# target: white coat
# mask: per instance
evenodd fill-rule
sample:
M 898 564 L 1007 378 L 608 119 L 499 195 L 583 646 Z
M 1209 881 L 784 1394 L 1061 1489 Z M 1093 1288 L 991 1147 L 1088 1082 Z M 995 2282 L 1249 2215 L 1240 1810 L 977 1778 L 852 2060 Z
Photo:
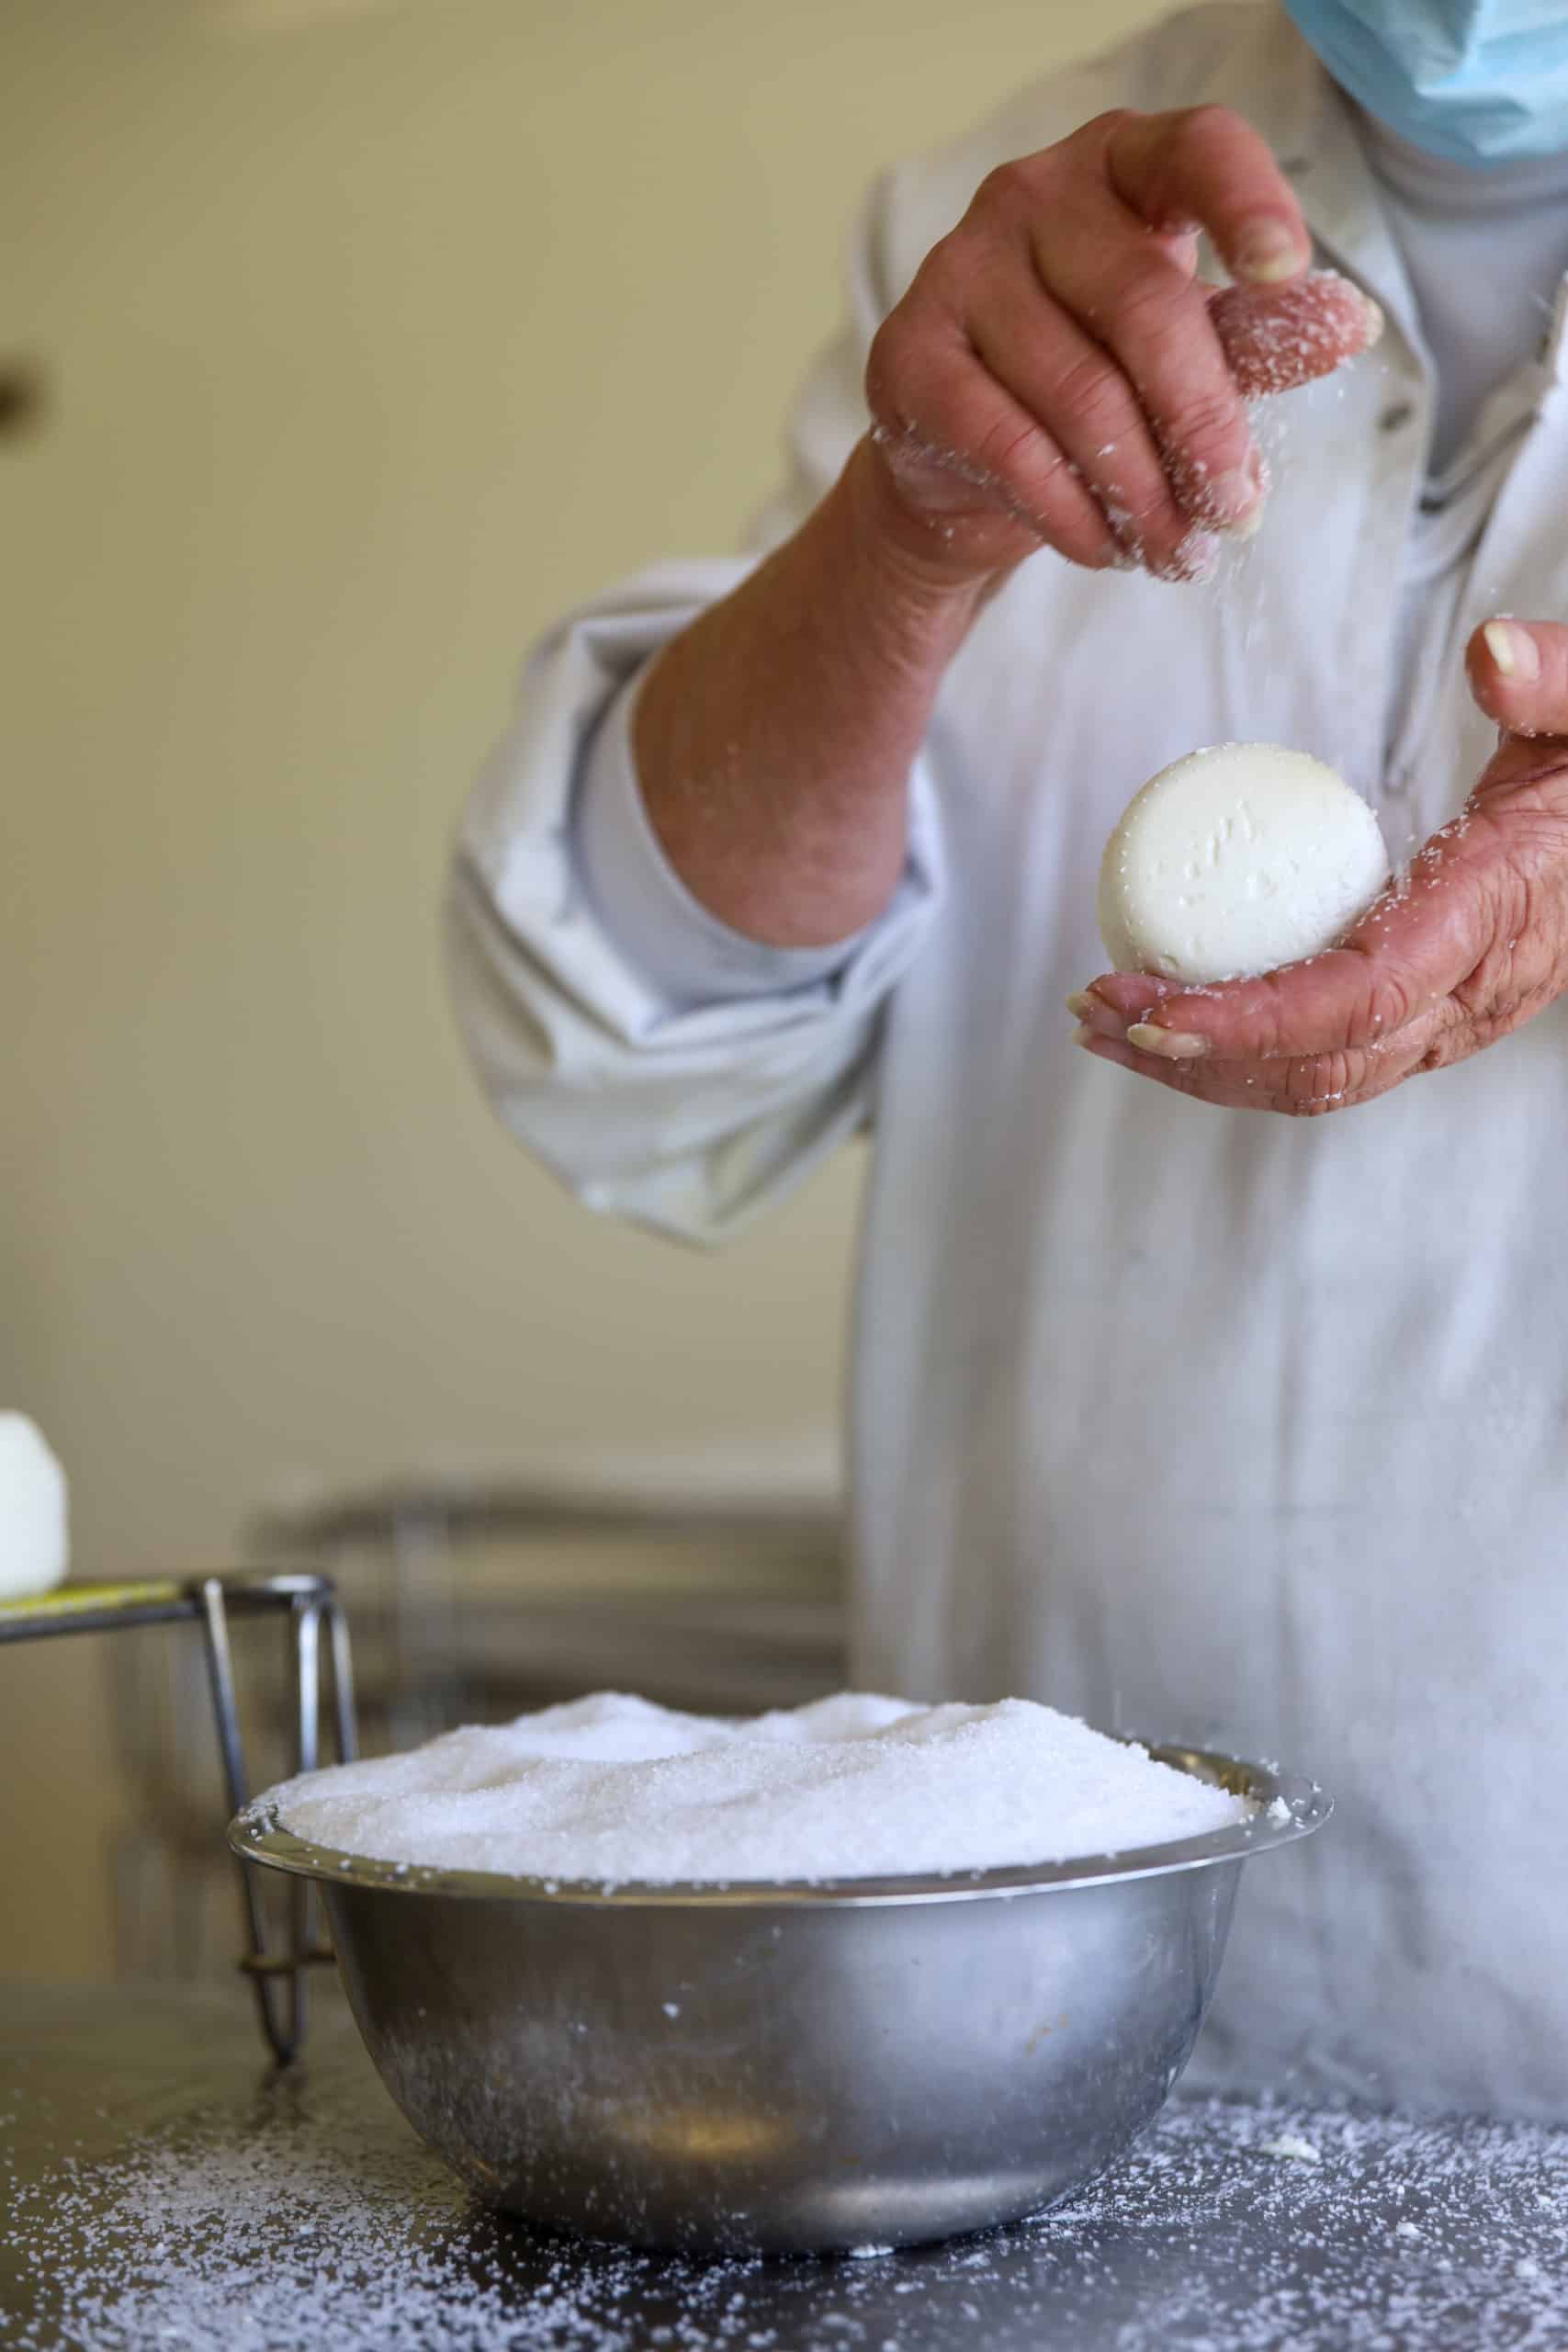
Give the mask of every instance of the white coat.
M 1062 999 L 1104 966 L 1093 913 L 1100 850 L 1131 790 L 1176 754 L 1225 738 L 1277 740 L 1326 758 L 1370 797 L 1398 854 L 1456 810 L 1495 740 L 1467 695 L 1460 649 L 1488 614 L 1568 617 L 1568 411 L 1561 380 L 1562 307 L 1500 453 L 1482 528 L 1442 594 L 1417 600 L 1401 684 L 1397 622 L 1432 391 L 1407 285 L 1342 102 L 1289 21 L 1270 7 L 1200 7 L 1104 60 L 1028 90 L 973 136 L 884 178 L 854 247 L 852 327 L 812 376 L 795 417 L 793 480 L 760 533 L 776 540 L 820 497 L 865 425 L 861 377 L 870 333 L 991 166 L 1054 141 L 1110 106 L 1232 105 L 1262 129 L 1292 178 L 1325 257 L 1371 288 L 1391 317 L 1377 354 L 1280 404 L 1266 429 L 1276 481 L 1262 533 L 1211 588 L 1083 571 L 1043 554 L 1012 575 L 951 668 L 918 768 L 908 872 L 894 907 L 845 955 L 789 959 L 739 940 L 689 901 L 639 826 L 617 686 L 751 560 L 671 563 L 564 621 L 529 661 L 519 712 L 468 810 L 452 906 L 454 985 L 472 1054 L 502 1116 L 592 1205 L 700 1238 L 717 1238 L 866 1122 L 874 1151 L 854 1322 L 852 1431 L 859 1680 L 914 1696 L 1037 1695 L 1107 1726 L 1188 1739 L 1312 1768 L 1339 1805 L 1316 1839 L 1250 1866 L 1203 2062 L 1210 2076 L 1568 2118 L 1568 1823 L 1562 1796 L 1568 1628 L 1568 1012 L 1561 1006 L 1474 1059 L 1350 1114 L 1302 1122 L 1201 1108 L 1077 1052 Z M 592 759 L 600 824 L 622 825 L 624 927 L 584 893 L 572 807 Z

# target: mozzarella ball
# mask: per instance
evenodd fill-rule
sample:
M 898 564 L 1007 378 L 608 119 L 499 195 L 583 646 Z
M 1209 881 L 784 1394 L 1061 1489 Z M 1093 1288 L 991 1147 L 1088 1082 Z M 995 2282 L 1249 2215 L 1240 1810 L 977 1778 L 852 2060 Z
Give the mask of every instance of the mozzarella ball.
M 1102 860 L 1098 909 L 1100 932 L 1114 970 L 1152 972 L 1191 985 L 1253 976 L 1316 954 L 1337 942 L 1376 899 L 1388 877 L 1389 863 L 1376 818 L 1368 804 L 1329 766 L 1303 752 L 1271 744 L 1231 743 L 1196 751 L 1162 770 L 1135 795 L 1111 836 Z

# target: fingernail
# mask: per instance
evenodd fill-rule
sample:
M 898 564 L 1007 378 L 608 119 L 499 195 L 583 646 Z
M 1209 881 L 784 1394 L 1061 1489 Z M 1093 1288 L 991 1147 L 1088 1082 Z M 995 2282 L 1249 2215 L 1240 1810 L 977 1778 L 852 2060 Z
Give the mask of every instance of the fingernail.
M 1081 1022 L 1087 1019 L 1096 1009 L 1096 1001 L 1086 991 L 1077 991 L 1068 995 L 1066 1001 L 1066 1009 L 1070 1015 Z
M 1368 317 L 1367 341 L 1364 348 L 1370 349 L 1376 345 L 1383 334 L 1385 325 L 1385 315 L 1381 305 L 1363 289 L 1358 288 Z
M 1249 468 L 1243 466 L 1214 476 L 1210 485 L 1213 520 L 1217 526 L 1233 533 L 1241 533 L 1247 529 L 1258 504 L 1258 489 Z
M 1168 1058 L 1181 1060 L 1195 1059 L 1211 1052 L 1211 1040 L 1199 1035 L 1166 1029 L 1150 1023 L 1141 1023 L 1130 1026 L 1126 1032 L 1126 1042 L 1139 1050 Z
M 1237 276 L 1256 283 L 1277 283 L 1298 274 L 1304 261 L 1296 235 L 1281 222 L 1260 220 L 1243 234 L 1234 263 Z
M 1540 662 L 1539 650 L 1529 632 L 1506 620 L 1496 619 L 1484 624 L 1483 636 L 1497 669 L 1504 677 L 1524 683 L 1533 683 L 1540 675 Z
M 1073 1041 L 1077 1046 L 1086 1047 L 1095 1038 L 1096 1033 L 1081 1023 L 1075 1032 Z
M 1214 477 L 1211 486 L 1214 526 L 1235 538 L 1247 539 L 1256 534 L 1263 520 L 1264 492 L 1256 464 L 1249 460 L 1248 464 Z

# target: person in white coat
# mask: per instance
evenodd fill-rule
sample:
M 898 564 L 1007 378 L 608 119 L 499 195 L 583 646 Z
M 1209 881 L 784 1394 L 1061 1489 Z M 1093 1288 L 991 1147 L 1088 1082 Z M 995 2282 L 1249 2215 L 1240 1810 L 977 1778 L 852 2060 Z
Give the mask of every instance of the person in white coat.
M 518 713 L 467 809 L 451 897 L 452 982 L 471 1054 L 502 1117 L 592 1206 L 703 1242 L 720 1239 L 860 1128 L 874 1139 L 853 1335 L 852 1441 L 858 1679 L 913 1697 L 1039 1696 L 1103 1725 L 1310 1765 L 1339 1804 L 1325 1835 L 1250 1873 L 1201 2066 L 1209 2079 L 1568 2118 L 1568 1841 L 1559 1793 L 1568 1663 L 1568 1253 L 1557 1236 L 1568 1150 L 1568 561 L 1563 271 L 1568 258 L 1568 27 L 1513 1 L 1292 0 L 1292 11 L 1221 0 L 1024 92 L 976 132 L 881 179 L 852 252 L 852 320 L 797 403 L 789 481 L 744 559 L 670 562 L 564 619 L 529 660 Z M 1326 759 L 1370 797 L 1413 885 L 1336 954 L 1264 979 L 1201 991 L 1096 972 L 1095 881 L 1102 843 L 1131 791 L 1174 756 L 1224 739 L 1276 741 Z M 1222 337 L 1206 281 L 1230 275 L 1241 328 Z M 1342 272 L 1387 318 L 1374 351 L 1372 311 L 1312 269 Z

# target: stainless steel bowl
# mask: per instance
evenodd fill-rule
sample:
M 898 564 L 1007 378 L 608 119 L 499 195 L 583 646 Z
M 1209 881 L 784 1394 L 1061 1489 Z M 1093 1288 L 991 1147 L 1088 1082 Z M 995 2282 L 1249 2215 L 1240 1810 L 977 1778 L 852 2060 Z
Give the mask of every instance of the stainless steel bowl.
M 1093 2177 L 1154 2118 L 1185 2064 L 1212 1996 L 1244 1860 L 1314 1830 L 1331 1809 L 1316 1784 L 1217 1755 L 1162 1747 L 1155 1755 L 1254 1800 L 1254 1817 L 1205 1838 L 1114 1857 L 976 1874 L 802 1884 L 587 1886 L 367 1861 L 300 1841 L 261 1802 L 230 1826 L 230 1842 L 244 1859 L 320 1882 L 350 2004 L 382 2081 L 414 2128 L 491 2205 L 544 2225 L 649 2246 L 802 2252 L 925 2241 L 1014 2219 L 1060 2199 Z

